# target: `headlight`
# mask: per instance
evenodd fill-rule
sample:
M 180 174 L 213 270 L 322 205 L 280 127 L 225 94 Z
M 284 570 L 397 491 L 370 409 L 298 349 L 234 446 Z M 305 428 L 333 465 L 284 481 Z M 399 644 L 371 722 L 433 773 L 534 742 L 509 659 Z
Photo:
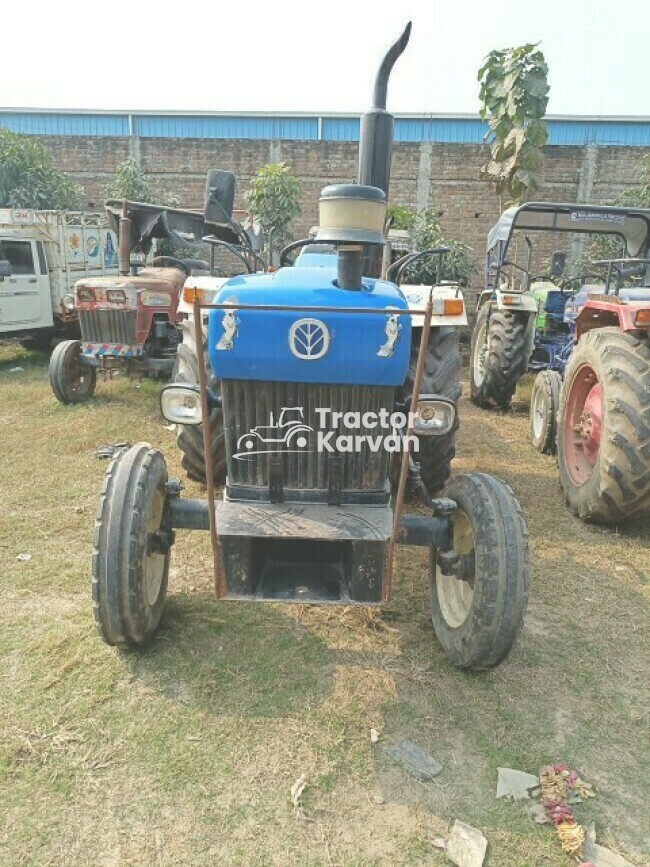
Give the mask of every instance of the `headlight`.
M 108 302 L 119 303 L 126 303 L 126 295 L 124 290 L 120 289 L 107 289 L 106 293 L 106 297 Z
M 95 296 L 94 289 L 86 287 L 79 287 L 77 290 L 77 297 L 80 302 L 90 302 L 95 300 Z
M 62 304 L 65 310 L 71 313 L 74 309 L 75 301 L 74 296 L 70 294 L 65 294 L 62 299 Z
M 201 423 L 201 404 L 199 387 L 175 383 L 164 387 L 161 392 L 160 399 L 161 413 L 166 420 L 174 423 L 195 425 Z
M 456 408 L 454 403 L 448 399 L 430 395 L 422 395 L 418 400 L 413 417 L 413 433 L 420 436 L 443 435 L 451 432 L 454 426 L 456 417 Z
M 171 293 L 159 291 L 146 290 L 141 293 L 141 303 L 145 306 L 167 307 L 171 305 Z

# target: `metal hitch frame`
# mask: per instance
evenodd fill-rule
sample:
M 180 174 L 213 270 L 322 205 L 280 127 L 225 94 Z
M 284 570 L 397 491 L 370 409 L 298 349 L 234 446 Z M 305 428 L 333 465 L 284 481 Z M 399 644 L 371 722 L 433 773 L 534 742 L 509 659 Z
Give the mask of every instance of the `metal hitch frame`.
M 225 572 L 219 536 L 209 425 L 210 410 L 209 406 L 203 333 L 203 311 L 233 309 L 231 304 L 204 304 L 196 295 L 192 304 L 198 360 L 200 403 L 206 475 L 207 500 L 181 499 L 178 495 L 178 485 L 172 481 L 166 511 L 166 522 L 169 529 L 209 530 L 213 555 L 214 592 L 217 600 L 226 597 Z M 449 550 L 452 546 L 451 536 L 453 509 L 449 500 L 432 501 L 433 516 L 403 515 L 403 511 L 410 456 L 407 448 L 402 454 L 397 491 L 393 507 L 392 531 L 386 547 L 384 578 L 381 595 L 382 601 L 387 601 L 391 596 L 395 545 L 400 544 Z M 237 310 L 274 311 L 296 312 L 302 315 L 332 313 L 386 315 L 385 308 L 369 309 L 361 308 L 316 307 L 270 304 L 266 305 L 250 305 L 242 304 L 237 306 Z M 431 326 L 433 303 L 433 286 L 425 310 L 412 393 L 419 395 Z M 390 310 L 396 316 L 422 316 L 422 310 Z M 405 436 L 413 436 L 413 425 L 410 418 Z

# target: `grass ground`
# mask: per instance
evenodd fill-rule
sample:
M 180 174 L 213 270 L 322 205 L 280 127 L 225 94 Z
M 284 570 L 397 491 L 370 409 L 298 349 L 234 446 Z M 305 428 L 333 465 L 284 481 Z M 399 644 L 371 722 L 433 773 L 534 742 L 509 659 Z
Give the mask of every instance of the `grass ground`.
M 89 594 L 90 535 L 105 464 L 92 454 L 103 443 L 146 440 L 165 451 L 172 475 L 181 475 L 173 437 L 159 417 L 155 382 L 100 384 L 94 401 L 74 408 L 58 405 L 49 390 L 45 357 L 6 346 L 0 349 L 0 570 L 3 598 L 0 607 L 0 779 L 1 797 L 0 863 L 4 865 L 402 865 L 446 863 L 430 843 L 457 817 L 482 829 L 490 841 L 491 867 L 569 866 L 548 826 L 537 826 L 516 807 L 494 800 L 497 765 L 535 772 L 541 763 L 563 760 L 578 768 L 599 794 L 578 816 L 595 821 L 599 838 L 641 866 L 650 860 L 649 644 L 650 559 L 648 526 L 618 532 L 588 527 L 569 516 L 562 505 L 553 459 L 537 455 L 528 444 L 526 388 L 511 413 L 503 416 L 478 411 L 465 401 L 456 470 L 490 470 L 508 480 L 521 500 L 530 528 L 533 570 L 531 602 L 524 633 L 509 661 L 488 675 L 468 676 L 451 667 L 437 645 L 427 614 L 423 552 L 403 549 L 398 554 L 395 598 L 381 616 L 349 609 L 216 604 L 212 602 L 208 534 L 180 534 L 173 556 L 170 595 L 159 636 L 145 652 L 124 655 L 102 644 L 93 627 Z M 432 785 L 413 781 L 384 755 L 382 746 L 397 737 L 410 737 L 439 760 L 445 768 Z M 304 773 L 307 782 L 299 815 L 293 811 L 289 787 Z M 370 743 L 370 728 L 380 731 L 379 744 Z

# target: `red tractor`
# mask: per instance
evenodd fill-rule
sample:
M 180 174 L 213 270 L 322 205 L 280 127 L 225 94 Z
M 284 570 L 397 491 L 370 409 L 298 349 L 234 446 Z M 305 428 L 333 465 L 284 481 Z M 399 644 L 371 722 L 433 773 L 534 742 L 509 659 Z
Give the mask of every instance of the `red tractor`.
M 62 403 L 76 403 L 90 398 L 95 390 L 98 369 L 109 376 L 116 370 L 132 375 L 166 373 L 171 375 L 180 338 L 177 310 L 183 285 L 190 270 L 181 263 L 172 267 L 157 267 L 162 263 L 155 259 L 151 267 L 142 268 L 137 275 L 82 279 L 75 286 L 75 308 L 79 317 L 82 339 L 63 341 L 56 346 L 50 359 L 50 382 L 55 395 Z
M 585 287 L 585 299 L 576 294 L 573 302 L 579 310 L 575 323 L 576 342 L 565 371 L 559 406 L 557 442 L 559 473 L 569 508 L 582 519 L 596 523 L 615 524 L 640 515 L 650 507 L 650 258 L 627 258 L 595 263 L 608 268 L 606 287 Z M 650 212 L 638 212 L 637 219 L 645 241 L 640 247 L 650 253 Z
M 170 239 L 179 243 L 197 244 L 207 232 L 203 213 L 145 204 L 110 200 L 106 206 L 112 226 L 119 231 L 119 276 L 82 279 L 76 283 L 74 303 L 81 331 L 81 340 L 67 340 L 56 346 L 50 361 L 50 382 L 56 398 L 65 404 L 81 402 L 91 397 L 95 390 L 98 369 L 108 377 L 117 371 L 132 375 L 171 374 L 176 363 L 178 345 L 182 340 L 180 303 L 184 281 L 194 270 L 210 272 L 210 263 L 197 259 L 180 259 L 170 256 L 159 256 L 147 267 L 132 263 L 135 259 L 141 262 L 151 248 L 153 239 Z M 211 230 L 230 243 L 239 238 L 229 227 L 211 226 Z

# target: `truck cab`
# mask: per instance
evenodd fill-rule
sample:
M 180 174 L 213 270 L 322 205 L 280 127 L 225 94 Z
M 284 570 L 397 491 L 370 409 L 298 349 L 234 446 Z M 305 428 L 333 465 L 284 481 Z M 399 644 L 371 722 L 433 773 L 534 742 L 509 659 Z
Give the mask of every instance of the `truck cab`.
M 89 276 L 101 277 L 117 273 L 116 234 L 109 228 L 106 215 L 95 213 L 32 210 L 28 209 L 0 209 L 0 290 L 0 336 L 26 338 L 48 344 L 53 337 L 79 337 L 78 319 L 74 307 L 74 286 L 77 279 Z
M 50 292 L 49 270 L 47 264 L 43 241 L 23 237 L 16 233 L 3 233 L 0 237 L 0 262 L 4 262 L 6 276 L 0 276 L 0 333 L 21 333 L 35 329 L 51 329 L 54 323 Z

